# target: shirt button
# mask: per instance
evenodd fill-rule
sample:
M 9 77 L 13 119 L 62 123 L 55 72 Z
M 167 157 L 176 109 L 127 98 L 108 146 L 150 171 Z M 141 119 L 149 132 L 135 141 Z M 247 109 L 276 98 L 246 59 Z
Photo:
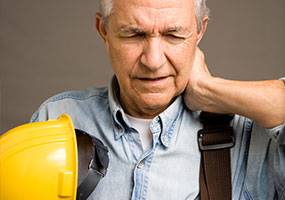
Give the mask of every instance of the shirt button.
M 120 134 L 123 132 L 122 128 L 118 128 L 120 129 L 118 130 Z
M 167 136 L 163 136 L 163 140 L 164 142 L 168 142 L 168 137 Z
M 140 162 L 137 167 L 140 169 L 143 167 L 143 163 L 141 162 Z

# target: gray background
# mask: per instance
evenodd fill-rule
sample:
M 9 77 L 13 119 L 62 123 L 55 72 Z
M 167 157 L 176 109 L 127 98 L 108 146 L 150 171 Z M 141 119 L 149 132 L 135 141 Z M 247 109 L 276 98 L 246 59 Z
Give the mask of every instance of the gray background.
M 32 114 L 43 101 L 49 97 L 63 91 L 108 85 L 108 82 L 113 74 L 104 45 L 97 33 L 94 24 L 94 15 L 97 10 L 97 0 L 0 0 L 0 7 L 0 63 L 0 133 L 18 125 L 28 122 Z M 285 75 L 285 21 L 285 0 L 241 0 L 237 1 L 221 0 L 209 0 L 208 5 L 211 9 L 211 19 L 208 26 L 208 30 L 200 45 L 206 56 L 208 66 L 213 75 L 232 79 L 249 80 L 275 79 Z

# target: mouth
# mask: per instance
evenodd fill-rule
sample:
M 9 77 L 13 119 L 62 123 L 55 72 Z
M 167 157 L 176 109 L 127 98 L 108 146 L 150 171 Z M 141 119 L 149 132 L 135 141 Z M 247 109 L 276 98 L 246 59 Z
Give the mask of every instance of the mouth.
M 140 80 L 147 81 L 157 81 L 162 80 L 168 78 L 166 76 L 164 77 L 150 78 L 139 78 Z
M 167 76 L 162 76 L 164 77 L 144 77 L 138 78 L 139 82 L 141 85 L 141 86 L 149 88 L 149 87 L 153 88 L 156 87 L 154 88 L 159 88 L 161 89 L 166 87 L 169 83 L 170 79 L 169 78 L 171 77 Z

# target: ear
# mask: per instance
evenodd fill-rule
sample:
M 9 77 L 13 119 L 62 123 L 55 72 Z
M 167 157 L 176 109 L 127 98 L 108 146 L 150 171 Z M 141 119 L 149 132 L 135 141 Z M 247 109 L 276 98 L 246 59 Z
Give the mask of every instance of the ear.
M 203 22 L 203 26 L 201 30 L 200 29 L 200 33 L 199 33 L 197 38 L 198 38 L 197 42 L 197 46 L 199 44 L 202 38 L 206 31 L 207 27 L 207 25 L 209 18 L 207 15 L 205 18 L 204 16 Z
M 102 15 L 98 13 L 96 13 L 96 28 L 99 34 L 104 41 L 105 45 L 107 49 L 108 52 L 108 45 L 107 36 L 107 32 L 104 25 Z

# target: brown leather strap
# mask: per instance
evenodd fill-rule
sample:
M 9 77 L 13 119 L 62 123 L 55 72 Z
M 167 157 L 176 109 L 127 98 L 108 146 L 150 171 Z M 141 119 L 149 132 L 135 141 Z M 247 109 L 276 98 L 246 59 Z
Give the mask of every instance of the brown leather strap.
M 202 112 L 200 116 L 200 120 L 203 125 L 203 129 L 198 131 L 198 140 L 199 146 L 201 153 L 200 176 L 200 200 L 232 200 L 231 175 L 230 152 L 230 148 L 233 147 L 235 142 L 232 129 L 230 125 L 233 115 L 221 114 L 210 113 L 206 112 Z

